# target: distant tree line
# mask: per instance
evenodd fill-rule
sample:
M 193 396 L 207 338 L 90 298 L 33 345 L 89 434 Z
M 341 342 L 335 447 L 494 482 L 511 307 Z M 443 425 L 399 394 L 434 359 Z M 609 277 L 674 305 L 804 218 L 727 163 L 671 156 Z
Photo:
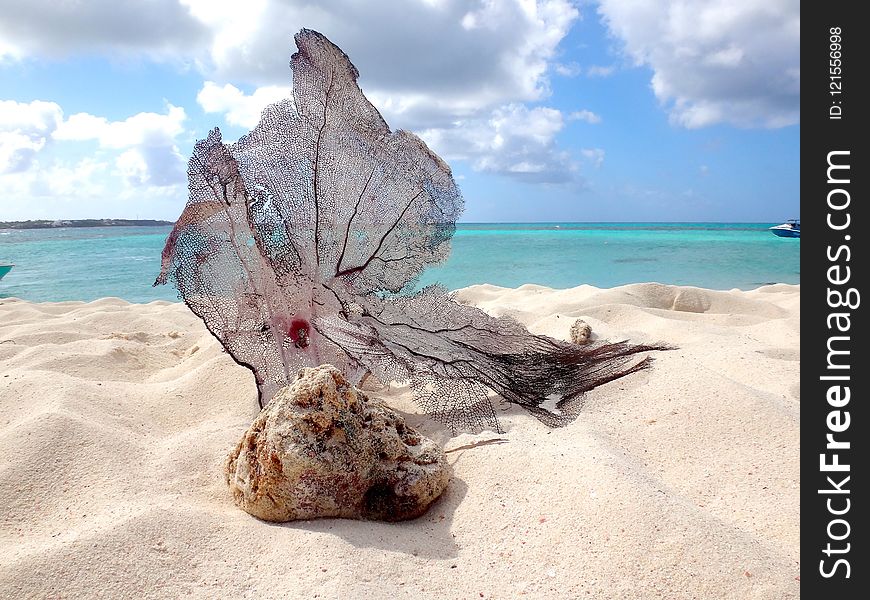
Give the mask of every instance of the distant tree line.
M 80 220 L 38 220 L 16 221 L 0 221 L 0 229 L 44 229 L 66 227 L 105 227 L 128 226 L 172 226 L 175 222 L 162 220 L 100 219 L 82 219 Z

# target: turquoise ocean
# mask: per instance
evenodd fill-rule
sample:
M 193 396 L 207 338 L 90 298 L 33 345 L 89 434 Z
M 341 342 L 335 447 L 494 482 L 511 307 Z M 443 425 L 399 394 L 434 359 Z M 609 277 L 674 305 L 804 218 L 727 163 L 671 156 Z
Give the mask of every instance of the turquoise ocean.
M 777 238 L 766 229 L 774 223 L 534 223 L 530 224 L 458 224 L 450 256 L 446 262 L 423 273 L 420 285 L 438 282 L 452 290 L 482 282 L 512 288 L 529 282 L 558 289 L 587 284 L 602 288 L 646 281 L 720 289 L 752 289 L 768 283 L 800 283 L 800 239 Z M 31 301 L 91 300 L 112 295 L 133 302 L 178 299 L 171 286 L 151 287 L 160 267 L 160 254 L 170 227 L 111 227 L 107 228 L 68 228 L 29 230 L 0 230 L 0 264 L 16 263 L 16 267 L 0 282 L 0 297 L 17 297 Z

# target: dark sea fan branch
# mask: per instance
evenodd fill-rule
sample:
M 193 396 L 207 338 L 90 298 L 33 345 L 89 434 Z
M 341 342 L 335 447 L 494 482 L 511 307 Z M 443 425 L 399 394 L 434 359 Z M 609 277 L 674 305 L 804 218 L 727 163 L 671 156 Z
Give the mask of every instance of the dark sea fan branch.
M 336 277 L 350 275 L 364 270 L 374 259 L 379 258 L 378 254 L 381 250 L 385 241 L 395 230 L 399 223 L 415 201 L 423 192 L 421 190 L 410 199 L 405 207 L 396 220 L 384 233 L 381 237 L 373 253 L 359 266 L 337 272 Z
M 414 135 L 405 131 L 393 132 L 357 86 L 358 72 L 342 51 L 318 33 L 304 29 L 295 37 L 298 50 L 292 57 L 293 98 L 266 107 L 257 127 L 233 144 L 224 144 L 217 129 L 196 145 L 188 170 L 190 199 L 165 243 L 157 285 L 172 280 L 185 302 L 235 360 L 255 373 L 261 407 L 304 366 L 333 363 L 355 384 L 371 373 L 382 381 L 409 381 L 419 405 L 452 428 L 500 430 L 491 394 L 523 407 L 549 426 L 563 425 L 577 415 L 584 391 L 647 366 L 650 360 L 635 355 L 662 347 L 618 343 L 577 346 L 528 332 L 513 319 L 493 317 L 474 307 L 459 304 L 439 286 L 408 294 L 424 269 L 445 259 L 463 202 L 448 166 Z
M 373 167 L 364 185 L 354 206 L 354 209 L 345 227 L 345 235 L 344 233 L 342 248 L 336 264 L 336 277 L 338 277 L 342 268 L 344 257 L 347 247 L 348 241 L 351 231 L 351 227 L 358 212 L 359 206 L 375 172 L 376 166 Z

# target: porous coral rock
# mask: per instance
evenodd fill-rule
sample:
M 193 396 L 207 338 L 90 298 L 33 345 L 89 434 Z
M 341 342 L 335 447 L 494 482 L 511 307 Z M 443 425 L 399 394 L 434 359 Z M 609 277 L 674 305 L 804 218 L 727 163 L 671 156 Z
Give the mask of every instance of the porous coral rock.
M 591 334 L 591 326 L 581 319 L 577 319 L 571 327 L 570 334 L 572 343 L 579 345 L 583 345 L 589 343 Z
M 685 287 L 678 291 L 673 301 L 672 310 L 677 311 L 699 313 L 703 313 L 710 309 L 710 298 L 706 292 L 697 288 Z
M 405 424 L 404 419 L 378 400 L 369 398 L 347 381 L 340 371 L 330 364 L 314 368 L 303 368 L 293 383 L 279 391 L 258 416 L 225 462 L 225 476 L 235 502 L 240 508 L 261 519 L 278 522 L 327 517 L 396 521 L 420 517 L 448 485 L 450 470 L 441 447 Z

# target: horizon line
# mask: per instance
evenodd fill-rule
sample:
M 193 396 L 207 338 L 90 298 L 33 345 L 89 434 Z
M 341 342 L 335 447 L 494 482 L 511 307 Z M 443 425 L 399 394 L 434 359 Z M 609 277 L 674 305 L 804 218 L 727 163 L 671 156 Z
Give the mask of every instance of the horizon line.
M 737 223 L 756 224 L 762 224 L 778 221 L 765 220 L 755 221 L 739 220 L 733 221 L 711 220 L 637 220 L 633 221 L 609 220 L 581 221 L 561 220 L 548 220 L 544 221 L 456 221 L 456 225 L 465 224 L 583 224 L 622 223 L 708 223 L 731 224 Z M 12 219 L 0 219 L 0 222 L 19 223 L 33 221 L 49 221 L 53 222 L 66 221 L 70 222 L 111 220 L 118 221 L 157 221 L 175 223 L 178 219 L 145 218 L 109 217 L 61 218 L 47 218 Z

